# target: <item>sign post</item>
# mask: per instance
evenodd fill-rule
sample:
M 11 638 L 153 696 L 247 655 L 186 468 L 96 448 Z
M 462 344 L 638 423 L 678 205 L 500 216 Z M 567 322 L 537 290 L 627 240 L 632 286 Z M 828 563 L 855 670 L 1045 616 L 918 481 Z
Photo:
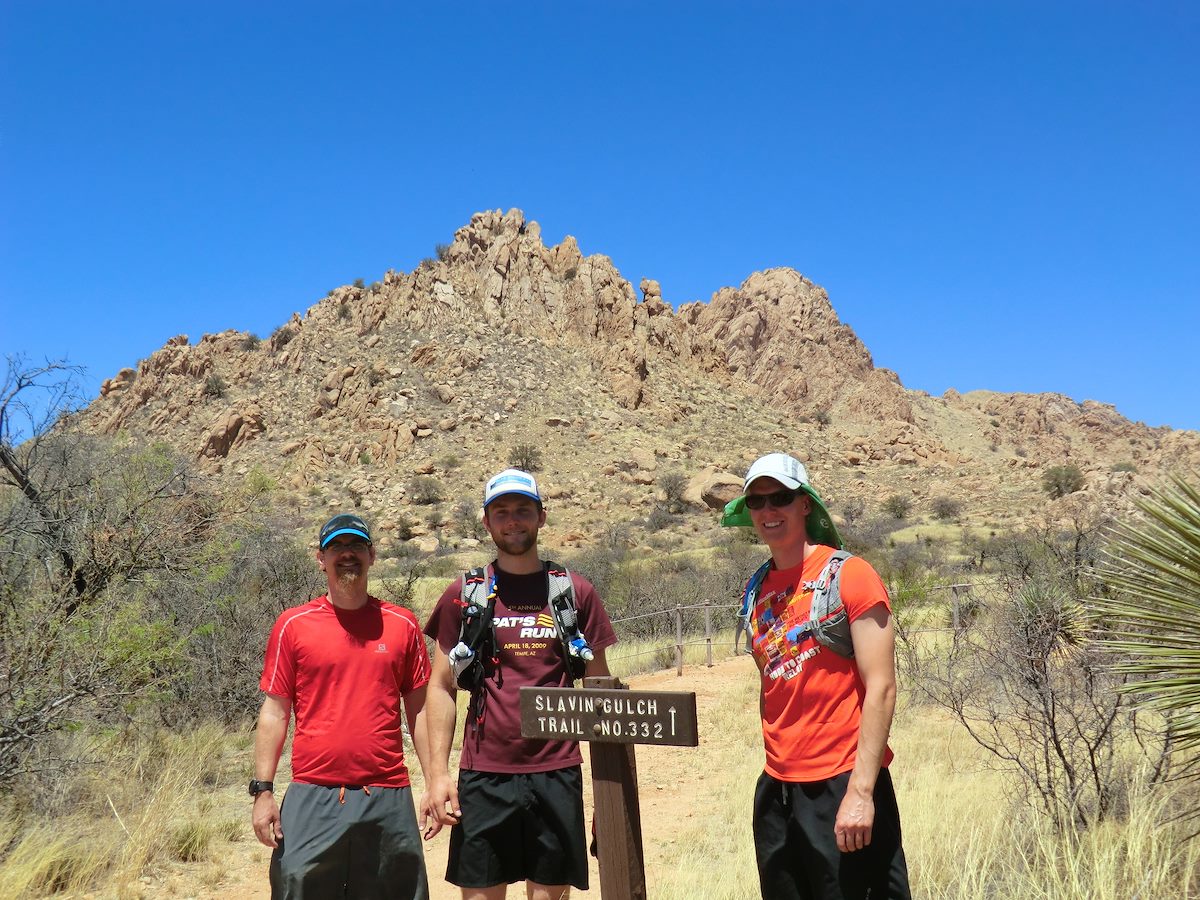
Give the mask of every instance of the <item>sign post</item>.
M 584 678 L 583 689 L 526 687 L 519 689 L 522 737 L 590 742 L 597 846 L 602 900 L 643 900 L 647 897 L 634 744 L 698 746 L 695 693 L 631 691 L 613 676 Z

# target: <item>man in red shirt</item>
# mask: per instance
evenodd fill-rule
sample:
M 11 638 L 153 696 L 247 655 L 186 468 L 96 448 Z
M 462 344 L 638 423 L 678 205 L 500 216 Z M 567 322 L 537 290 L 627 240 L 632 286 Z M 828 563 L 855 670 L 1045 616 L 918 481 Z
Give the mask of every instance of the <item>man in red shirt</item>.
M 530 473 L 509 469 L 489 479 L 484 493 L 483 520 L 498 554 L 484 576 L 493 608 L 495 668 L 475 691 L 464 731 L 457 788 L 449 776 L 448 757 L 455 727 L 457 682 L 448 655 L 459 643 L 464 610 L 461 578 L 448 585 L 424 628 L 435 644 L 428 703 L 432 769 L 422 813 L 452 826 L 446 880 L 461 887 L 464 900 L 503 900 L 508 884 L 525 880 L 527 900 L 564 900 L 572 885 L 586 890 L 588 881 L 582 789 L 581 756 L 577 742 L 524 739 L 520 732 L 519 687 L 526 686 L 568 687 L 572 681 L 549 603 L 552 565 L 539 557 L 536 539 L 547 518 L 536 482 Z M 586 665 L 586 676 L 606 675 L 605 649 L 617 641 L 607 615 L 591 583 L 572 572 L 570 578 L 579 627 L 594 656 Z M 554 578 L 565 580 L 560 569 L 553 567 Z
M 876 571 L 864 560 L 851 556 L 840 568 L 840 596 L 848 616 L 853 658 L 844 657 L 814 638 L 809 621 L 813 589 L 840 539 L 802 464 L 784 453 L 772 453 L 757 460 L 746 475 L 744 506 L 757 533 L 771 551 L 771 562 L 750 617 L 752 649 L 761 674 L 761 708 L 766 764 L 755 793 L 753 825 L 762 896 L 767 900 L 878 900 L 910 897 L 897 804 L 887 767 L 893 756 L 887 744 L 895 703 L 894 633 L 888 594 Z
M 328 593 L 279 615 L 269 638 L 260 686 L 265 695 L 255 737 L 255 779 L 250 782 L 255 835 L 273 850 L 269 873 L 273 900 L 309 900 L 333 897 L 428 900 L 428 885 L 404 753 L 401 700 L 423 773 L 427 762 L 425 695 L 430 672 L 428 655 L 418 622 L 410 611 L 368 595 L 368 572 L 376 557 L 368 525 L 357 515 L 343 514 L 331 518 L 320 530 L 317 560 L 327 578 Z M 292 713 L 296 721 L 292 750 L 292 781 L 281 808 L 274 798 L 274 778 Z M 436 820 L 426 827 L 426 839 L 441 829 Z

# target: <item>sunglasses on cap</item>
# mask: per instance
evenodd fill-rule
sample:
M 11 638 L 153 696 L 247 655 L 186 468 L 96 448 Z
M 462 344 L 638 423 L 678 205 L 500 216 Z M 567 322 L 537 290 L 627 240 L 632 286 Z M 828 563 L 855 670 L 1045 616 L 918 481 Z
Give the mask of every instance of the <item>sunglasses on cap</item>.
M 782 508 L 790 505 L 803 492 L 799 490 L 783 489 L 767 494 L 745 494 L 745 506 L 752 510 L 761 510 L 768 504 L 773 508 Z

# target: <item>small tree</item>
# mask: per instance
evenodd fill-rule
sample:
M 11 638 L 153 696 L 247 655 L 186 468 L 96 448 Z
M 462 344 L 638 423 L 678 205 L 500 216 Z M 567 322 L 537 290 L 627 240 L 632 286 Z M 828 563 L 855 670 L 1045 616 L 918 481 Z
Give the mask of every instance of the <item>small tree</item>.
M 658 487 L 663 491 L 666 509 L 670 513 L 679 513 L 687 506 L 684 498 L 684 494 L 687 488 L 688 481 L 685 475 L 679 472 L 669 472 L 658 476 Z
M 488 535 L 480 517 L 480 505 L 475 501 L 465 498 L 458 501 L 455 505 L 452 512 L 452 520 L 458 533 L 465 538 L 482 540 Z
M 542 453 L 539 448 L 531 444 L 520 444 L 511 448 L 508 459 L 508 465 L 532 473 L 540 471 L 542 467 Z
M 1072 464 L 1051 467 L 1045 472 L 1042 479 L 1042 487 L 1051 499 L 1057 499 L 1078 491 L 1084 486 L 1084 476 L 1078 467 Z
M 894 519 L 905 519 L 909 514 L 911 507 L 911 500 L 901 495 L 892 495 L 885 500 L 883 508 L 886 513 Z
M 999 550 L 990 600 L 946 642 L 933 643 L 898 625 L 900 666 L 909 685 L 951 713 L 979 745 L 994 755 L 1059 830 L 1085 829 L 1124 811 L 1136 754 L 1141 754 L 1148 783 L 1160 783 L 1170 776 L 1172 735 L 1158 733 L 1123 691 L 1128 677 L 1112 669 L 1117 657 L 1106 643 L 1107 627 L 1086 615 L 1084 598 L 1104 592 L 1093 567 L 1103 525 L 1095 510 L 1080 503 L 1068 530 L 1057 526 L 1010 537 Z
M 441 483 L 433 477 L 421 475 L 414 478 L 410 486 L 410 496 L 413 502 L 422 505 L 429 505 L 441 501 L 443 497 Z
M 227 389 L 227 385 L 223 377 L 216 373 L 212 373 L 207 376 L 204 385 L 203 392 L 204 396 L 215 399 L 219 399 L 225 396 Z
M 933 499 L 931 507 L 934 517 L 940 521 L 950 521 L 955 520 L 960 516 L 962 504 L 958 501 L 952 498 L 946 497 L 938 497 Z

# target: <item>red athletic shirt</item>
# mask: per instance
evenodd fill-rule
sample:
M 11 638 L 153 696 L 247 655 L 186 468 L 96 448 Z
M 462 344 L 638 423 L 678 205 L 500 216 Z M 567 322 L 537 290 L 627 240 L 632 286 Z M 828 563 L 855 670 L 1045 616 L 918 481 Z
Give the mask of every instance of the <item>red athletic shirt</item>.
M 767 773 L 781 782 L 812 782 L 830 778 L 854 768 L 865 688 L 855 662 L 818 643 L 806 628 L 812 597 L 811 583 L 816 581 L 834 549 L 820 545 L 801 565 L 784 570 L 771 569 L 764 581 L 753 614 L 753 652 L 762 674 L 762 721 Z M 840 595 L 851 622 L 879 603 L 891 610 L 886 589 L 875 570 L 864 560 L 852 556 L 840 569 Z M 883 766 L 889 765 L 893 755 L 889 747 L 884 753 Z
M 410 611 L 372 597 L 363 608 L 351 611 L 336 607 L 325 596 L 286 611 L 277 619 L 269 638 L 260 690 L 291 699 L 296 722 L 292 751 L 293 781 L 321 785 L 361 785 L 404 787 L 410 783 L 403 753 L 402 697 L 428 683 L 430 672 L 429 658 L 417 620 Z
M 497 570 L 497 594 L 494 617 L 500 661 L 496 677 L 484 681 L 484 720 L 478 728 L 473 724 L 470 713 L 464 727 L 460 769 L 506 774 L 553 771 L 582 763 L 577 742 L 524 739 L 520 733 L 519 686 L 570 687 L 562 646 L 548 606 L 548 583 L 545 571 L 520 576 Z M 579 625 L 593 651 L 603 649 L 617 642 L 607 614 L 592 585 L 585 579 L 571 572 Z M 459 640 L 461 623 L 460 578 L 447 587 L 430 616 L 424 631 L 447 653 Z

